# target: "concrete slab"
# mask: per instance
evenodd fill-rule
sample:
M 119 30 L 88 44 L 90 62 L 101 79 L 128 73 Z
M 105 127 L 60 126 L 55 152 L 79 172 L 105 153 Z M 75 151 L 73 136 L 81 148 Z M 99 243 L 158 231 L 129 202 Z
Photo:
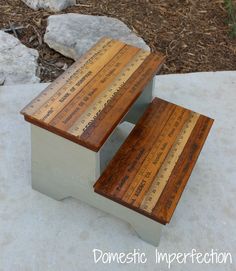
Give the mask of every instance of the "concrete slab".
M 157 264 L 155 260 L 155 248 L 139 239 L 133 230 L 124 222 L 76 200 L 70 199 L 58 202 L 32 190 L 30 186 L 30 127 L 19 114 L 19 110 L 47 85 L 45 84 L 0 87 L 0 218 L 0 270 L 9 271 L 46 270 L 67 271 L 90 270 L 95 268 L 97 270 L 169 270 L 168 265 L 164 262 Z M 236 72 L 218 72 L 216 73 L 202 73 L 179 75 L 157 76 L 156 81 L 155 95 L 205 114 L 216 119 L 215 123 L 201 155 L 170 224 L 164 228 L 162 239 L 157 251 L 170 253 L 177 252 L 191 252 L 193 248 L 202 253 L 209 252 L 213 249 L 219 252 L 231 252 L 233 259 L 233 264 L 194 264 L 189 261 L 185 264 L 172 263 L 172 270 L 235 270 L 236 240 L 236 207 L 235 203 L 236 187 L 235 183 L 236 175 L 236 144 L 235 140 L 236 130 Z M 137 249 L 146 254 L 147 262 L 142 264 L 94 263 L 93 252 L 95 248 L 111 252 L 132 252 Z

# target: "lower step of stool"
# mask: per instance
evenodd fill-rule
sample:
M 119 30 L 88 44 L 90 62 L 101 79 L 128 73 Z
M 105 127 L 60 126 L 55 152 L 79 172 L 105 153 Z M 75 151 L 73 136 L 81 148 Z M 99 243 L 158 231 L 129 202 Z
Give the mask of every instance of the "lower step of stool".
M 155 98 L 147 110 L 109 164 L 94 186 L 95 192 L 100 194 L 148 217 L 163 224 L 169 223 L 179 200 L 196 162 L 213 122 L 210 118 L 163 100 Z

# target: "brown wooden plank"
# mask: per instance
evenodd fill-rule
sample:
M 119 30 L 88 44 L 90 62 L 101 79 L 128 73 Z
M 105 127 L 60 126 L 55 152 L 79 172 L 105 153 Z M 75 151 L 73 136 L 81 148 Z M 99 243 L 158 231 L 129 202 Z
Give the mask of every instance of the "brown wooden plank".
M 158 171 L 157 174 L 149 188 L 146 194 L 141 201 L 140 208 L 148 213 L 152 213 L 152 211 L 160 197 L 165 187 L 178 160 L 194 128 L 199 117 L 199 114 L 191 112 L 178 134 L 172 146 L 169 150 L 169 152 L 166 157 Z
M 175 209 L 182 192 L 194 166 L 212 124 L 213 120 L 184 108 L 156 98 L 154 100 L 114 157 L 108 166 L 94 186 L 95 192 L 111 199 L 164 224 L 168 223 Z
M 111 84 L 115 77 L 121 72 L 124 67 L 139 50 L 140 49 L 130 46 L 126 45 L 114 56 L 108 64 L 103 67 L 87 85 L 83 88 L 81 92 L 76 91 L 76 95 L 64 107 L 52 120 L 49 124 L 59 129 L 65 130 L 67 131 L 81 115 L 85 112 L 87 108 L 104 89 Z
M 81 138 L 91 143 L 95 141 L 98 146 L 103 145 L 103 144 L 107 138 L 99 136 L 102 134 L 110 135 L 114 128 L 118 125 L 120 121 L 125 115 L 135 101 L 140 95 L 147 84 L 156 73 L 158 68 L 160 68 L 162 59 L 158 56 L 153 56 L 151 53 L 145 60 L 141 66 L 136 70 L 123 87 L 113 97 L 109 103 L 99 114 L 94 120 L 92 124 L 88 126 L 81 136 Z M 117 115 L 121 116 L 117 119 Z
M 169 223 L 176 207 L 185 187 L 193 169 L 199 155 L 203 146 L 207 136 L 214 121 L 204 116 L 200 116 L 198 121 L 178 161 L 160 198 L 151 214 L 164 223 Z
M 178 134 L 189 116 L 190 111 L 179 107 L 176 107 L 173 115 L 169 118 L 168 122 L 165 127 L 157 138 L 153 147 L 147 156 L 145 160 L 137 172 L 133 182 L 129 188 L 123 196 L 122 199 L 136 207 L 140 205 L 144 196 L 145 196 L 149 189 L 154 179 L 162 165 L 167 155 L 174 143 Z
M 88 148 L 94 151 L 98 151 L 108 137 L 139 96 L 148 82 L 160 68 L 165 58 L 160 54 L 153 54 L 115 40 L 104 38 L 89 51 L 82 59 L 77 62 L 66 72 L 61 76 L 21 111 L 27 121 L 50 131 Z
M 75 72 L 78 71 L 92 59 L 94 58 L 110 44 L 112 40 L 109 38 L 104 37 L 99 40 L 91 49 L 86 52 L 84 56 L 83 56 L 77 61 L 73 64 L 60 76 L 55 80 L 44 90 L 35 98 L 21 110 L 22 114 L 30 116 L 34 114 L 43 104 L 69 81 L 73 77 L 74 77 Z
M 107 48 L 91 65 L 83 66 L 79 72 L 74 76 L 58 91 L 39 108 L 33 115 L 36 118 L 44 122 L 44 123 L 48 123 L 73 99 L 78 92 L 83 91 L 85 87 L 103 67 L 107 65 L 114 57 L 125 45 L 124 43 L 120 42 L 114 42 L 110 44 L 109 51 Z
M 173 112 L 174 106 L 163 101 L 159 99 L 155 99 L 151 104 L 123 144 L 115 156 L 111 161 L 97 183 L 95 187 L 104 192 L 105 194 L 109 193 L 113 197 L 117 198 L 121 198 L 128 188 L 132 182 L 136 174 L 136 172 L 142 164 L 145 158 L 148 154 L 154 143 L 159 134 Z
M 97 96 L 95 100 L 91 105 L 86 108 L 86 110 L 78 119 L 69 130 L 70 133 L 75 135 L 81 138 L 82 135 L 87 128 L 94 122 L 96 118 L 104 108 L 108 107 L 110 108 L 109 104 L 113 98 L 118 96 L 116 94 L 120 92 L 122 88 L 126 85 L 132 75 L 139 67 L 145 60 L 149 53 L 142 50 L 140 50 L 129 62 L 119 74 L 108 87 L 109 88 L 104 89 L 102 93 Z M 119 120 L 121 117 L 120 112 L 118 112 Z M 113 122 L 110 121 L 108 125 L 113 125 Z M 132 98 L 134 99 L 134 95 Z M 103 134 L 104 136 L 107 134 Z M 127 101 L 126 104 L 127 107 Z

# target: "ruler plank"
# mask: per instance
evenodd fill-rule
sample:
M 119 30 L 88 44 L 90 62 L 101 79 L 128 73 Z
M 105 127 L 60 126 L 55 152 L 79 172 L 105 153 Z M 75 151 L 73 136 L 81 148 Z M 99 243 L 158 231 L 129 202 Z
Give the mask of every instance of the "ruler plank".
M 94 78 L 85 86 L 81 92 L 76 91 L 75 95 L 64 107 L 52 120 L 50 124 L 60 129 L 67 130 L 71 127 L 74 123 L 88 108 L 98 95 L 108 86 L 109 86 L 116 77 L 123 69 L 126 64 L 138 53 L 139 49 L 127 45 L 122 48 L 106 66 L 98 72 Z
M 102 145 L 106 138 L 102 138 L 98 135 L 103 134 L 110 134 L 115 127 L 119 124 L 119 120 L 116 117 L 118 113 L 122 118 L 123 118 L 132 105 L 142 92 L 142 91 L 157 71 L 155 67 L 161 67 L 161 58 L 150 54 L 139 67 L 126 82 L 120 90 L 114 94 L 109 103 L 99 114 L 94 120 L 92 124 L 85 130 L 81 136 L 82 139 L 85 139 L 89 142 L 97 142 L 98 145 Z M 123 107 L 125 103 L 127 106 Z M 113 123 L 112 127 L 110 124 Z M 132 98 L 135 97 L 135 99 Z
M 91 58 L 94 58 L 111 43 L 111 39 L 103 37 L 97 44 L 96 44 L 83 56 L 77 61 L 73 64 L 64 72 L 62 76 L 59 77 L 55 80 L 44 90 L 35 98 L 21 110 L 21 113 L 24 114 L 31 115 L 35 113 L 43 104 L 61 88 L 73 77 L 75 72 L 80 70 L 84 65 L 86 65 Z
M 201 115 L 198 120 L 186 145 L 176 165 L 172 172 L 168 182 L 158 202 L 153 210 L 152 215 L 158 217 L 158 219 L 164 223 L 169 223 L 172 216 L 184 189 L 190 176 L 194 166 L 200 153 L 204 143 L 213 123 L 213 120 Z
M 111 85 L 106 88 L 103 92 L 98 94 L 94 102 L 88 107 L 84 113 L 74 124 L 70 129 L 70 133 L 77 136 L 81 136 L 96 118 L 104 108 L 108 106 L 113 96 L 114 96 L 119 92 L 122 87 L 127 81 L 143 62 L 145 58 L 149 55 L 149 52 L 145 52 L 140 50 L 128 64 L 124 68 L 118 75 L 111 84 Z
M 108 166 L 94 186 L 94 191 L 147 216 L 163 224 L 169 223 L 175 209 L 191 173 L 214 120 L 179 106 L 172 104 L 160 99 L 155 98 L 145 113 L 111 161 Z
M 172 105 L 165 102 L 158 104 L 156 99 L 154 100 L 140 120 L 138 126 L 136 124 L 136 128 L 132 130 L 129 136 L 122 146 L 118 151 L 115 157 L 111 161 L 97 183 L 96 188 L 117 198 L 121 198 L 131 183 L 138 169 L 142 164 L 146 156 L 147 156 L 153 145 L 157 136 L 158 136 L 174 109 Z M 153 119 L 156 123 L 156 126 L 153 121 Z M 129 162 L 127 165 L 127 160 Z
M 158 137 L 153 147 L 146 158 L 144 162 L 139 169 L 136 175 L 134 180 L 128 190 L 123 196 L 122 199 L 136 207 L 140 205 L 142 199 L 146 194 L 155 177 L 160 169 L 170 150 L 176 140 L 177 136 L 188 118 L 190 113 L 189 111 L 179 107 L 176 107 L 175 110 L 169 119 L 167 125 L 166 123 L 165 128 Z
M 62 109 L 64 108 L 66 104 L 70 102 L 79 91 L 84 91 L 84 88 L 105 65 L 124 47 L 124 43 L 119 42 L 115 43 L 113 42 L 108 45 L 109 47 L 100 52 L 97 56 L 95 60 L 89 62 L 90 65 L 84 66 L 82 68 L 75 72 L 75 76 L 71 77 L 64 86 L 60 89 L 41 107 L 33 114 L 34 117 L 45 122 L 45 123 L 49 123 L 52 118 Z
M 113 39 L 107 38 L 103 38 L 96 44 L 78 61 L 48 87 L 20 112 L 24 115 L 26 121 L 57 134 L 94 151 L 98 151 L 111 133 L 137 99 L 145 87 L 162 65 L 165 57 L 160 54 L 154 54 Z
M 150 213 L 151 213 L 164 189 L 168 181 L 174 167 L 177 162 L 182 151 L 186 144 L 193 129 L 199 117 L 199 114 L 191 112 L 191 114 L 185 123 L 177 136 L 175 141 L 168 154 L 165 160 L 160 167 L 158 172 L 150 187 L 142 201 L 140 208 Z

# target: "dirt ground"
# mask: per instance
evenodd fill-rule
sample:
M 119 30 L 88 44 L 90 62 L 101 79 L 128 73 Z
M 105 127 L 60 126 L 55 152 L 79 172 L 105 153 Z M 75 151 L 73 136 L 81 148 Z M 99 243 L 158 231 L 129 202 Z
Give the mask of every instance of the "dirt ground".
M 119 19 L 128 25 L 135 33 L 143 38 L 153 51 L 160 51 L 167 55 L 167 60 L 162 70 L 162 74 L 204 71 L 236 70 L 236 39 L 230 38 L 228 34 L 229 30 L 227 23 L 227 14 L 224 8 L 223 0 L 144 0 L 85 0 L 83 1 L 77 1 L 77 5 L 62 11 L 61 13 L 74 13 L 98 15 L 105 15 Z M 27 46 L 38 50 L 40 55 L 39 60 L 39 75 L 43 83 L 51 81 L 61 74 L 74 61 L 61 55 L 48 47 L 43 41 L 43 37 L 47 24 L 47 17 L 55 13 L 43 10 L 35 11 L 31 9 L 19 0 L 0 0 L 0 29 L 5 29 L 11 26 L 22 28 L 16 31 L 18 38 Z

